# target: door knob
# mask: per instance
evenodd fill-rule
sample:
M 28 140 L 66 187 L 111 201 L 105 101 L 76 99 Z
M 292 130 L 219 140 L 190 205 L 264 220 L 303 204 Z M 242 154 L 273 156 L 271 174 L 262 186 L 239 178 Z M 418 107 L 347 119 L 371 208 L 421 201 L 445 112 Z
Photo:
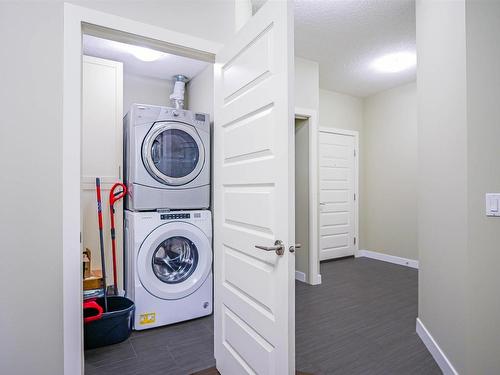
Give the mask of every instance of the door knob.
M 283 242 L 280 240 L 276 240 L 274 244 L 274 246 L 267 246 L 255 245 L 256 248 L 266 251 L 275 251 L 277 255 L 283 255 L 285 250 Z
M 291 253 L 295 252 L 295 250 L 300 248 L 303 246 L 300 244 L 295 244 L 294 246 L 290 246 L 289 249 L 289 250 Z

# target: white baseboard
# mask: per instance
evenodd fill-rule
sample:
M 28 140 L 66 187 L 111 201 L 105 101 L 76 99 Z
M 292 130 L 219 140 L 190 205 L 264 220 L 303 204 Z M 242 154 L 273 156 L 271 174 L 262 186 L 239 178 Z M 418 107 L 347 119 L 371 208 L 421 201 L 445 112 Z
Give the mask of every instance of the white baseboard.
M 304 272 L 298 271 L 296 269 L 295 274 L 295 279 L 302 282 L 306 282 L 306 274 Z
M 396 264 L 405 266 L 417 269 L 419 268 L 419 262 L 416 260 L 405 258 L 400 257 L 372 251 L 366 250 L 357 250 L 355 257 L 366 257 L 383 261 Z
M 442 371 L 444 375 L 458 375 L 458 373 L 453 366 L 437 343 L 418 317 L 416 320 L 416 331 L 418 335 L 421 339 L 431 354 Z

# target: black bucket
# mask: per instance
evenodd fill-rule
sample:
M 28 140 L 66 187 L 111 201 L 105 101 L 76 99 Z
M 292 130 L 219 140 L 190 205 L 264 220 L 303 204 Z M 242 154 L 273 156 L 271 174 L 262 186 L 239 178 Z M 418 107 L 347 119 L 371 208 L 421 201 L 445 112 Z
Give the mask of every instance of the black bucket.
M 125 340 L 130 336 L 132 330 L 133 318 L 135 307 L 133 302 L 126 297 L 114 296 L 109 296 L 107 299 L 108 311 L 103 314 L 101 318 L 84 324 L 84 345 L 85 349 L 90 349 L 108 345 L 116 344 Z M 100 306 L 104 306 L 104 301 L 102 297 L 95 300 Z

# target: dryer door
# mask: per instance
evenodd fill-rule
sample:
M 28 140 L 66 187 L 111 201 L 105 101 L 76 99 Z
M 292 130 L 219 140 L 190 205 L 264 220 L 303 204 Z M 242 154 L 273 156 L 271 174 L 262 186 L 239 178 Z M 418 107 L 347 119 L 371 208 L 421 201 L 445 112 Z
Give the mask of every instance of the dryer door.
M 187 296 L 197 290 L 205 281 L 211 269 L 212 263 L 212 251 L 210 242 L 203 232 L 197 227 L 185 222 L 170 222 L 159 227 L 149 234 L 141 246 L 137 257 L 137 270 L 140 282 L 149 293 L 161 299 L 179 299 Z
M 176 122 L 156 122 L 146 136 L 142 146 L 142 152 L 143 162 L 150 175 L 161 183 L 173 186 L 177 186 L 186 184 L 193 180 L 202 170 L 205 160 L 205 152 L 203 143 L 195 128 L 187 124 Z

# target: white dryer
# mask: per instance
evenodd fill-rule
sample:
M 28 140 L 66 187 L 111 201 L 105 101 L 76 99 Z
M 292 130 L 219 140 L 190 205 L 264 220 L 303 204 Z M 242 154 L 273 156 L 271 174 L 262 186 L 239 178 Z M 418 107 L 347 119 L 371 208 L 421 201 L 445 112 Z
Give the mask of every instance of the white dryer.
M 124 181 L 127 186 L 128 192 L 125 201 L 125 208 L 132 211 L 143 211 L 161 209 L 201 209 L 208 208 L 210 203 L 210 124 L 209 115 L 185 110 L 158 106 L 133 104 L 124 119 Z
M 211 213 L 207 210 L 199 211 L 151 212 L 137 212 L 125 211 L 125 282 L 126 296 L 135 302 L 134 329 L 141 330 L 210 315 L 213 311 L 212 251 L 211 243 L 212 235 Z

